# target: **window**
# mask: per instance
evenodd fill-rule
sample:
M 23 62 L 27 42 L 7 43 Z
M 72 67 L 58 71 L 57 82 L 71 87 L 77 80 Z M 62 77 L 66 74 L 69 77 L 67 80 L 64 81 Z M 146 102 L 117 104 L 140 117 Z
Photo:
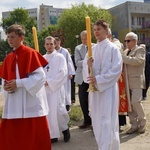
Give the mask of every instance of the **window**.
M 146 24 L 145 23 L 145 19 L 146 18 L 142 17 L 142 25 L 144 28 Z
M 132 17 L 132 25 L 136 24 L 134 22 L 134 17 Z
M 145 33 L 141 33 L 137 36 L 139 37 L 139 41 L 141 42 L 145 42 Z
M 141 17 L 137 17 L 137 25 L 142 25 L 142 18 Z

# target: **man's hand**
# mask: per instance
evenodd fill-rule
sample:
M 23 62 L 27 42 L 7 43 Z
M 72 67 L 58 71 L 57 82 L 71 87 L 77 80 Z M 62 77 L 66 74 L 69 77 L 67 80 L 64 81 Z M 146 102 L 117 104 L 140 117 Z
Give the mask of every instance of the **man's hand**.
M 89 76 L 87 80 L 89 83 L 96 84 L 96 80 L 95 76 Z
M 93 58 L 89 58 L 87 61 L 87 64 L 89 68 L 93 66 L 92 65 L 94 60 Z
M 4 84 L 4 90 L 10 92 L 10 93 L 15 91 L 16 87 L 17 89 L 16 80 L 6 81 L 5 79 Z
M 44 85 L 47 86 L 48 86 L 47 80 Z
M 70 81 L 73 77 L 73 75 L 69 75 L 69 76 Z

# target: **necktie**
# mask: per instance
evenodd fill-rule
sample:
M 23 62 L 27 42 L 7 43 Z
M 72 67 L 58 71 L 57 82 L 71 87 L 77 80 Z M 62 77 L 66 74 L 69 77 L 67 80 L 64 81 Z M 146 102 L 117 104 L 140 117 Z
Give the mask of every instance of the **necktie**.
M 88 50 L 88 46 L 85 46 L 86 50 L 87 53 Z
M 132 50 L 128 50 L 127 55 L 128 56 L 131 51 Z

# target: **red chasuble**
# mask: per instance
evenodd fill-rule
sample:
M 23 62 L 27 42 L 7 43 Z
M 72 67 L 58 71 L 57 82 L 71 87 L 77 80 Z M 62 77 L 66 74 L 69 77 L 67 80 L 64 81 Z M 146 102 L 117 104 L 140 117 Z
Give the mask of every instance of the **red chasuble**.
M 43 67 L 47 65 L 48 62 L 44 59 L 42 55 L 33 49 L 27 46 L 23 45 L 22 44 L 19 48 L 7 55 L 7 56 L 4 60 L 3 64 L 2 65 L 0 68 L 0 77 L 4 79 L 10 81 L 8 80 L 16 79 L 16 63 L 18 63 L 19 72 L 21 80 L 23 78 L 29 77 L 27 76 L 38 68 L 43 66 Z
M 48 126 L 46 116 L 41 117 L 37 116 L 38 117 L 30 118 L 29 118 L 7 119 L 3 118 L 0 124 L 0 150 L 51 150 L 51 144 Z M 13 52 L 10 53 L 5 59 L 1 67 L 0 68 L 0 77 L 4 79 L 10 81 L 8 80 L 16 79 L 16 63 L 18 63 L 19 72 L 20 78 L 25 78 L 27 77 L 34 71 L 38 68 L 44 66 L 46 66 L 48 62 L 44 59 L 42 55 L 33 49 L 24 45 L 21 45 L 20 47 Z

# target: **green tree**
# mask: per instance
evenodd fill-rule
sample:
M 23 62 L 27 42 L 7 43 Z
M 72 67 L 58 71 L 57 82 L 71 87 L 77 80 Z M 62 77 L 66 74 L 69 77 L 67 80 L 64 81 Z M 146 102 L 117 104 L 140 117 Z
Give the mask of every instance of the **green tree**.
M 65 39 L 64 34 L 63 34 L 61 29 L 60 29 L 58 25 L 50 25 L 49 27 L 44 29 L 39 32 L 38 31 L 38 35 L 39 47 L 40 53 L 45 54 L 44 41 L 44 40 L 46 37 L 52 35 L 50 36 L 56 37 L 56 36 L 61 38 L 62 42 L 62 45 L 65 41 L 63 40 Z
M 73 51 L 77 43 L 77 40 L 79 40 L 75 38 L 76 35 L 80 35 L 81 31 L 85 30 L 86 29 L 85 18 L 87 16 L 89 16 L 91 20 L 91 28 L 93 23 L 100 19 L 104 19 L 105 20 L 111 25 L 112 18 L 110 13 L 107 10 L 96 7 L 93 5 L 86 5 L 83 3 L 79 5 L 72 5 L 72 7 L 73 8 L 64 10 L 64 11 L 60 17 L 58 21 L 58 25 L 60 29 L 61 28 L 63 33 L 65 36 L 65 45 L 63 46 L 71 48 L 72 50 Z
M 13 10 L 15 11 L 10 12 L 9 16 L 7 17 L 9 18 L 2 18 L 1 28 L 2 26 L 5 31 L 6 31 L 9 26 L 13 24 L 19 24 L 24 26 L 26 31 L 25 41 L 27 45 L 31 46 L 32 47 L 33 47 L 33 43 L 32 28 L 34 25 L 35 27 L 37 23 L 36 22 L 34 18 L 29 17 L 28 12 L 29 11 L 22 8 L 17 8 L 15 9 Z
M 37 37 L 38 35 L 39 50 L 39 51 L 41 54 L 45 54 L 44 41 L 45 38 L 50 35 L 50 33 L 49 28 L 44 28 L 44 29 L 39 32 L 38 31 Z
M 7 41 L 2 40 L 1 42 L 0 40 L 0 62 L 2 62 L 5 57 L 11 50 L 11 48 L 9 46 Z

